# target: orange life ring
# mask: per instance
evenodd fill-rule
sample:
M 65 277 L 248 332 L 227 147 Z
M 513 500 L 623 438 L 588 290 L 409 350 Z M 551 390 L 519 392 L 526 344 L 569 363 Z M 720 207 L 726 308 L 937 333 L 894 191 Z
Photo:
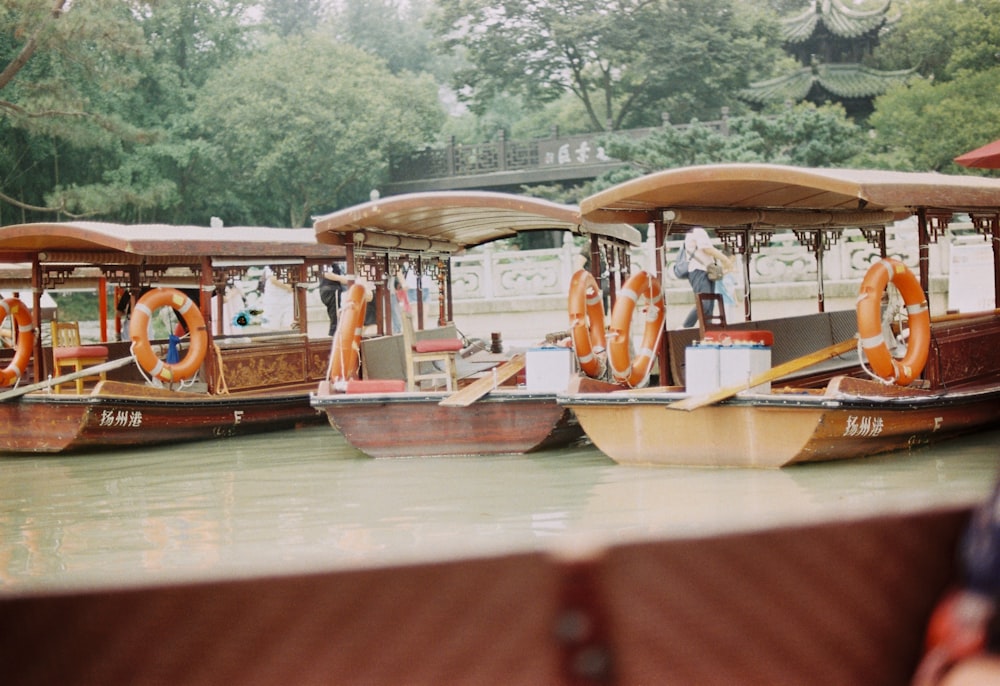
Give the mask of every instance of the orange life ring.
M 201 367 L 208 349 L 207 332 L 204 319 L 198 307 L 187 295 L 173 288 L 154 288 L 142 296 L 136 304 L 129 325 L 129 332 L 132 343 L 131 352 L 142 369 L 154 377 L 169 383 L 180 381 L 193 377 Z M 190 337 L 188 348 L 183 358 L 178 363 L 167 363 L 161 360 L 153 350 L 147 334 L 148 326 L 154 310 L 166 306 L 172 307 L 182 317 L 187 327 Z
M 338 316 L 338 322 L 332 343 L 329 380 L 334 382 L 356 378 L 360 357 L 360 345 L 363 331 L 368 295 L 367 289 L 363 284 L 355 283 L 349 288 Z
M 8 298 L 0 301 L 0 324 L 10 314 L 18 328 L 15 346 L 15 355 L 7 367 L 0 371 L 0 385 L 6 386 L 17 382 L 24 373 L 33 354 L 35 335 L 31 311 L 19 300 L 15 298 Z
M 655 276 L 644 270 L 629 277 L 618 292 L 607 337 L 611 370 L 615 381 L 636 387 L 646 382 L 656 355 L 655 351 L 662 333 L 665 316 L 664 300 L 660 285 Z M 646 295 L 648 302 L 645 327 L 641 347 L 634 359 L 630 355 L 630 333 L 632 316 L 640 295 Z
M 572 277 L 569 289 L 568 309 L 574 350 L 584 374 L 592 378 L 600 378 L 604 373 L 606 366 L 606 347 L 605 316 L 603 304 L 603 295 L 593 275 L 584 269 L 579 269 Z
M 930 341 L 930 314 L 926 297 L 917 279 L 901 261 L 887 258 L 872 265 L 867 272 L 861 285 L 856 307 L 859 338 L 873 372 L 883 379 L 901 385 L 908 385 L 921 373 L 927 361 Z M 902 360 L 894 359 L 888 349 L 882 333 L 881 314 L 882 296 L 889 282 L 893 283 L 899 291 L 906 306 L 910 333 L 906 353 Z

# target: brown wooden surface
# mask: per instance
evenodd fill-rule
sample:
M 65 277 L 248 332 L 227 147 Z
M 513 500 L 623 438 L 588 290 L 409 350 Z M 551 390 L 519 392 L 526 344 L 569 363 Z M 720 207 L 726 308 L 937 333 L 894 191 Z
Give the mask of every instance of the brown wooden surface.
M 674 412 L 667 409 L 665 401 L 644 394 L 612 393 L 589 401 L 582 395 L 567 403 L 596 447 L 619 463 L 695 466 L 777 468 L 800 462 L 862 458 L 890 451 L 905 450 L 996 426 L 1000 420 L 1000 387 L 974 394 L 942 396 L 929 401 L 905 403 L 896 398 L 889 402 L 859 398 L 828 398 L 811 394 L 784 395 L 783 403 L 765 404 L 748 399 L 703 407 L 693 412 Z
M 670 684 L 680 686 L 814 686 L 907 686 L 919 660 L 927 618 L 954 575 L 955 547 L 969 513 L 959 509 L 865 518 L 730 534 L 647 541 L 552 554 L 542 552 L 385 568 L 205 582 L 132 589 L 70 590 L 52 594 L 0 597 L 0 670 L 5 686 L 163 686 L 372 684 L 547 686 Z
M 312 387 L 282 394 L 240 394 L 221 396 L 148 389 L 140 385 L 106 381 L 97 395 L 27 395 L 16 401 L 0 403 L 0 453 L 58 452 L 173 443 L 221 438 L 267 431 L 290 429 L 306 424 L 323 422 L 323 415 L 311 407 L 309 394 Z M 121 390 L 120 394 L 111 393 L 117 388 Z
M 388 396 L 381 400 L 354 400 L 345 396 L 333 396 L 316 399 L 315 406 L 326 412 L 332 424 L 352 446 L 373 457 L 410 457 L 419 456 L 516 454 L 564 446 L 582 437 L 582 432 L 571 412 L 557 404 L 554 397 L 518 396 L 496 392 L 469 407 L 441 407 L 442 393 L 430 393 L 423 397 L 399 398 Z

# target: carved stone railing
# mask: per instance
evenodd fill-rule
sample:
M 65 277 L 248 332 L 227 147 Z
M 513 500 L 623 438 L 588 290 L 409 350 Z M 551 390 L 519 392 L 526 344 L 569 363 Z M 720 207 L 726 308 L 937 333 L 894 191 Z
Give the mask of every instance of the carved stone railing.
M 568 292 L 569 282 L 583 248 L 568 235 L 562 248 L 528 251 L 504 250 L 494 245 L 488 245 L 452 259 L 453 295 L 456 303 L 548 297 L 565 297 Z M 817 263 L 812 251 L 801 243 L 793 233 L 775 233 L 766 249 L 750 256 L 750 278 L 756 296 L 779 299 L 796 291 L 814 290 L 817 278 Z M 829 292 L 842 291 L 853 294 L 879 251 L 856 230 L 848 230 L 824 252 L 824 288 Z M 932 290 L 942 289 L 948 272 L 950 245 L 984 241 L 981 236 L 950 233 L 931 246 L 930 271 Z M 907 226 L 898 229 L 889 227 L 886 238 L 888 254 L 899 257 L 913 269 L 917 270 L 918 252 L 915 228 Z M 671 268 L 682 240 L 667 241 L 664 284 L 668 293 L 688 293 L 689 283 L 674 276 Z M 649 240 L 631 251 L 632 270 L 655 268 L 655 247 Z
M 453 137 L 446 146 L 428 147 L 391 160 L 389 170 L 389 184 L 395 184 L 429 179 L 478 175 L 516 171 L 553 169 L 577 166 L 584 167 L 606 164 L 613 165 L 618 161 L 608 157 L 600 143 L 601 139 L 610 133 L 639 139 L 657 131 L 658 127 L 645 128 L 564 136 L 555 127 L 549 137 L 524 141 L 508 140 L 502 130 L 498 132 L 495 140 L 476 144 L 460 144 Z M 722 133 L 728 132 L 728 109 L 723 107 L 721 119 L 700 124 Z M 671 124 L 668 116 L 664 114 L 662 126 L 673 126 L 677 129 L 689 128 L 691 124 Z

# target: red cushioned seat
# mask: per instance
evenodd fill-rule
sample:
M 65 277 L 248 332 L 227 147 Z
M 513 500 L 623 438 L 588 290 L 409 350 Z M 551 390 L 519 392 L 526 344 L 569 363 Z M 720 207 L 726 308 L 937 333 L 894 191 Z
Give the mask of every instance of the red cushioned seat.
M 53 355 L 55 359 L 72 358 L 107 358 L 109 351 L 106 346 L 77 346 L 75 347 L 61 347 L 53 349 Z
M 406 381 L 401 379 L 352 379 L 347 381 L 346 388 L 346 393 L 350 394 L 355 393 L 379 393 L 402 392 L 406 390 Z
M 460 339 L 445 338 L 441 339 L 427 339 L 418 341 L 414 343 L 413 348 L 414 352 L 439 352 L 460 351 L 464 346 Z
M 706 331 L 702 340 L 705 343 L 711 343 L 719 345 L 732 344 L 753 344 L 767 346 L 773 346 L 774 337 L 772 331 L 760 330 L 740 330 L 722 329 Z

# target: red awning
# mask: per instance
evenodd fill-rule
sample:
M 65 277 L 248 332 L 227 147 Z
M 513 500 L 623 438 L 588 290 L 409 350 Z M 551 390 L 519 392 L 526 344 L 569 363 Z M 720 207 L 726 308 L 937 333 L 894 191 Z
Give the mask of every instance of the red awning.
M 971 151 L 965 153 L 955 158 L 954 161 L 962 166 L 979 168 L 996 169 L 1000 169 L 1000 139 L 986 145 Z

